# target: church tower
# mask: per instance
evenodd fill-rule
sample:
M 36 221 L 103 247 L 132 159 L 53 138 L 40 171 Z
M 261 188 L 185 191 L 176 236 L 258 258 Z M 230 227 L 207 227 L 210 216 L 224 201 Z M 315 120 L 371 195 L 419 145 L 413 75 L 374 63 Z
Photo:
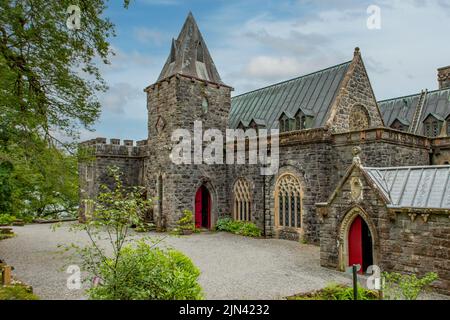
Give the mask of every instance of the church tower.
M 229 113 L 231 105 L 231 94 L 232 88 L 223 83 L 192 13 L 189 14 L 177 39 L 172 40 L 169 56 L 155 84 L 151 85 L 145 89 L 147 96 L 148 122 L 148 159 L 145 165 L 146 180 L 149 194 L 158 198 L 157 204 L 154 211 L 155 221 L 158 225 L 172 227 L 181 215 L 183 210 L 194 210 L 192 203 L 195 193 L 191 186 L 201 185 L 203 180 L 211 182 L 216 177 L 221 180 L 225 180 L 224 166 L 190 165 L 175 165 L 170 158 L 173 143 L 171 139 L 173 132 L 178 129 L 186 129 L 193 135 L 194 121 L 201 121 L 203 132 L 208 129 L 218 129 L 224 132 L 227 126 Z M 213 208 L 219 208 L 218 202 Z M 211 214 L 217 216 L 217 211 Z

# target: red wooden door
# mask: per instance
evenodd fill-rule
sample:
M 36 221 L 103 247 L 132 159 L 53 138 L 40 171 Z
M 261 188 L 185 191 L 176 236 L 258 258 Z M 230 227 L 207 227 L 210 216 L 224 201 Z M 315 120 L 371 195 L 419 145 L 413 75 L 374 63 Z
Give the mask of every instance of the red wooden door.
M 208 191 L 208 204 L 207 211 L 208 229 L 211 229 L 211 195 Z
M 195 198 L 195 224 L 196 228 L 201 228 L 202 226 L 202 196 L 203 192 L 202 191 L 202 187 L 201 187 L 197 190 Z
M 351 266 L 357 264 L 361 265 L 360 273 L 364 272 L 363 271 L 363 255 L 362 232 L 362 224 L 363 222 L 361 217 L 357 216 L 353 222 L 350 228 L 348 238 L 349 265 Z

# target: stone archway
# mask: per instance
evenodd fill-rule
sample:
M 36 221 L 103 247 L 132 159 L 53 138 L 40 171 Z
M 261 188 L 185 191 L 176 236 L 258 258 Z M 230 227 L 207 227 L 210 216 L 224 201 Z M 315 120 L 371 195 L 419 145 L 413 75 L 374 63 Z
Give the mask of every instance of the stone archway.
M 349 265 L 350 260 L 349 247 L 349 233 L 352 226 L 356 218 L 360 217 L 366 225 L 371 235 L 372 253 L 372 263 L 377 266 L 378 262 L 378 252 L 379 244 L 378 237 L 375 226 L 367 213 L 360 207 L 356 206 L 349 210 L 345 215 L 341 223 L 339 228 L 338 239 L 339 263 L 339 270 L 344 271 Z
M 208 228 L 213 229 L 217 223 L 218 217 L 218 208 L 217 210 L 218 199 L 216 190 L 212 184 L 209 179 L 201 179 L 195 186 L 193 190 L 192 200 L 193 216 L 195 222 L 196 216 L 196 203 L 199 199 L 197 198 L 199 190 L 203 188 L 203 191 L 205 188 L 209 196 L 204 204 L 208 206 L 207 210 L 209 211 L 209 217 Z M 202 201 L 204 200 L 202 195 Z

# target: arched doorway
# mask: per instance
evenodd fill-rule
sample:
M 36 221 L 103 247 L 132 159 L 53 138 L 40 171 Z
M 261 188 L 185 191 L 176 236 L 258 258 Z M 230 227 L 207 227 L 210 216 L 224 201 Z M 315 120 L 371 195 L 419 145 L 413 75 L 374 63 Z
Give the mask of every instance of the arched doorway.
M 349 266 L 356 265 L 361 265 L 360 273 L 364 273 L 369 266 L 373 265 L 373 242 L 371 233 L 367 224 L 361 216 L 357 215 L 353 221 L 349 229 L 348 236 L 348 262 Z
M 211 196 L 209 190 L 203 185 L 196 191 L 195 202 L 195 224 L 196 228 L 202 228 L 211 229 Z

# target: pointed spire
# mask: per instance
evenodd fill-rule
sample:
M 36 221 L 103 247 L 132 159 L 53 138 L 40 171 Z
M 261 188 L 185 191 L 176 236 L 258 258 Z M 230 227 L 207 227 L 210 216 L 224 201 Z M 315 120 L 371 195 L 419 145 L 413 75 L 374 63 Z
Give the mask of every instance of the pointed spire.
M 171 51 L 169 56 L 157 81 L 159 81 L 176 74 L 181 74 L 212 82 L 219 84 L 223 84 L 223 83 L 212 59 L 198 27 L 192 12 L 190 12 L 177 39 L 172 41 Z

